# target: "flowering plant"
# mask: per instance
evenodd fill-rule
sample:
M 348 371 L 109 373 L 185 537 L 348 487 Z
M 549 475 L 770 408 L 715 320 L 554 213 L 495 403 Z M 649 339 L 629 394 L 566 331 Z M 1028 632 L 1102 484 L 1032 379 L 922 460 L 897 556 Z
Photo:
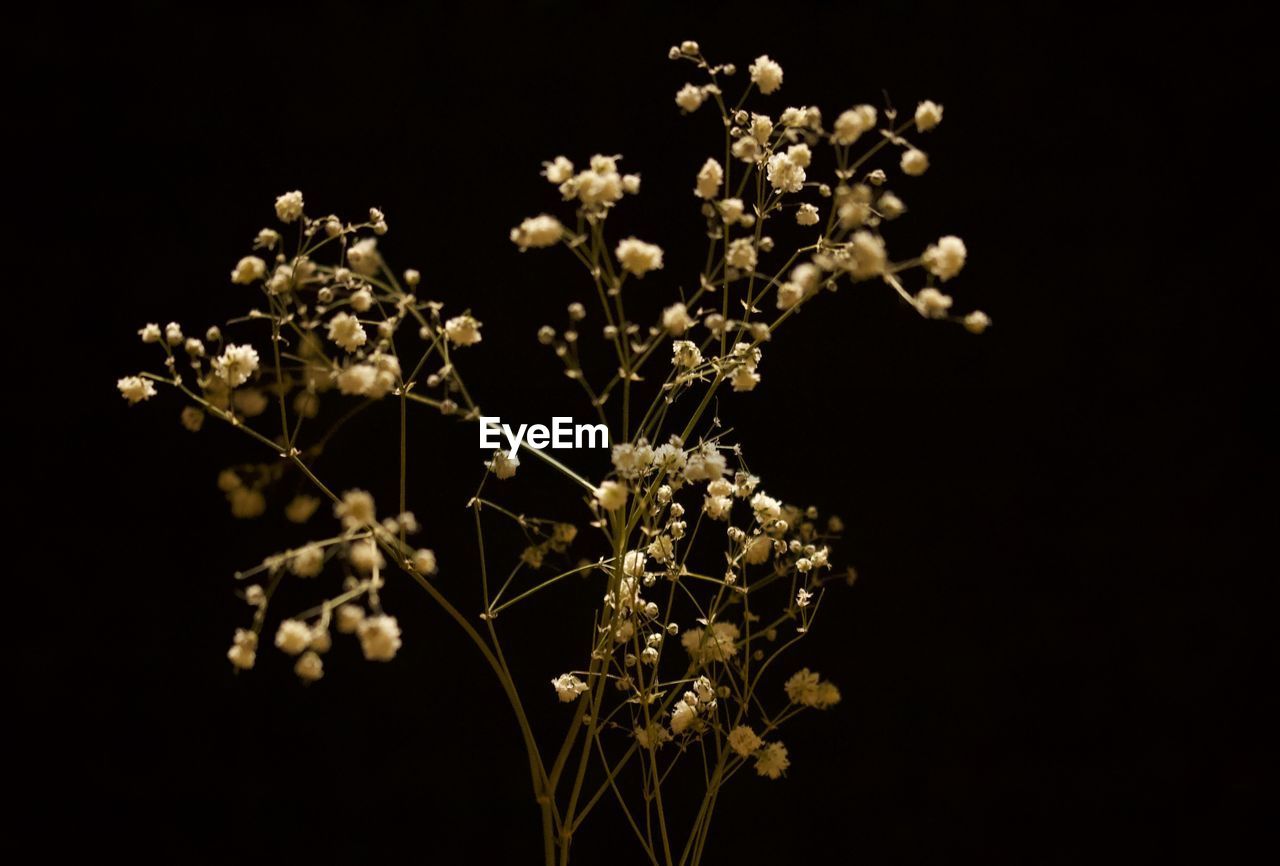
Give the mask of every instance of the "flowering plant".
M 778 780 L 790 764 L 778 729 L 799 712 L 837 705 L 838 687 L 804 667 L 776 683 L 777 661 L 808 634 L 835 572 L 830 547 L 842 534 L 841 522 L 769 495 L 709 408 L 721 389 L 750 393 L 762 379 L 763 347 L 796 312 L 847 282 L 882 281 L 924 317 L 955 321 L 977 334 L 990 324 L 983 312 L 952 316 L 952 299 L 936 288 L 961 272 L 966 252 L 960 239 L 947 235 L 905 262 L 890 260 L 882 230 L 907 209 L 873 159 L 896 148 L 900 173 L 913 178 L 927 171 L 928 157 L 904 137 L 938 125 L 942 106 L 922 101 L 910 119 L 864 103 L 841 113 L 828 130 L 817 107 L 788 107 L 775 119 L 745 108 L 749 99 L 779 91 L 784 70 L 766 55 L 751 63 L 741 97 L 731 105 L 722 88 L 740 76 L 732 64 L 710 64 L 695 42 L 683 42 L 669 56 L 696 68 L 704 83 L 681 87 L 674 100 L 685 115 L 713 103 L 723 122 L 722 151 L 699 168 L 692 188 L 706 222 L 706 256 L 696 290 L 668 305 L 651 327 L 633 321 L 625 297 L 661 281 L 663 248 L 634 236 L 611 240 L 606 229 L 613 209 L 640 192 L 640 177 L 620 172 L 618 156 L 595 155 L 581 171 L 564 155 L 544 163 L 543 176 L 557 188 L 566 220 L 545 212 L 522 221 L 509 236 L 519 250 L 558 247 L 582 264 L 601 322 L 598 332 L 618 363 L 604 378 L 587 374 L 578 351 L 588 305 L 570 303 L 566 329 L 538 329 L 537 341 L 552 349 L 613 441 L 609 477 L 588 479 L 545 450 L 524 450 L 556 471 L 580 502 L 579 523 L 518 514 L 490 491 L 519 475 L 518 450 L 493 452 L 469 501 L 480 551 L 479 574 L 466 583 L 441 576 L 434 550 L 410 541 L 421 532 L 406 474 L 408 416 L 422 409 L 456 423 L 477 423 L 482 412 L 462 376 L 466 353 L 482 342 L 483 324 L 469 310 L 453 311 L 423 296 L 419 271 L 393 271 L 377 245 L 388 224 L 377 208 L 361 223 L 308 214 L 300 191 L 279 196 L 274 210 L 285 231 L 266 227 L 231 272 L 231 282 L 259 292 L 261 308 L 196 338 L 176 323 L 144 326 L 140 337 L 163 350 L 164 370 L 120 378 L 117 388 L 134 405 L 169 386 L 188 400 L 180 421 L 195 433 L 212 417 L 263 445 L 264 462 L 225 469 L 217 481 L 237 519 L 263 515 L 268 492 L 289 477 L 310 486 L 283 508 L 288 520 L 306 525 L 327 499 L 339 526 L 306 545 L 274 554 L 236 576 L 252 613 L 226 653 L 234 669 L 252 669 L 265 632 L 305 683 L 322 679 L 334 632 L 354 636 L 368 661 L 391 662 L 402 645 L 401 627 L 379 597 L 389 572 L 405 574 L 453 619 L 501 683 L 525 744 L 534 796 L 541 813 L 545 863 L 568 863 L 574 834 L 601 801 L 614 800 L 648 863 L 702 863 L 719 792 L 744 770 Z M 577 575 L 600 603 L 569 609 L 570 624 L 589 638 L 589 652 L 532 694 L 512 675 L 500 636 L 499 617 Z M 400 469 L 396 506 L 380 510 L 365 490 L 334 491 L 314 471 L 314 458 L 354 414 L 392 403 L 399 427 Z M 321 582 L 327 572 L 337 578 L 312 607 L 268 622 L 277 588 L 286 580 Z M 514 564 L 495 573 L 485 538 L 486 521 L 511 522 L 528 542 Z M 528 713 L 553 713 L 562 703 L 568 730 L 552 752 L 537 741 Z M 702 787 L 694 815 L 674 815 L 662 795 L 673 784 Z M 820 145 L 834 155 L 832 182 L 811 181 Z M 480 614 L 468 617 L 456 599 L 479 594 Z M 925 285 L 912 293 L 903 278 L 919 268 Z M 265 326 L 269 338 L 229 337 Z

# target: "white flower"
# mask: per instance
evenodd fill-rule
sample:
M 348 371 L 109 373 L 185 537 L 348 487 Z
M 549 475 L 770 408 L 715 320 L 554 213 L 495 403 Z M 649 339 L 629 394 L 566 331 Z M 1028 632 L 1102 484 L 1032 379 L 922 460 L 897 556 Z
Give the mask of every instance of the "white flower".
M 807 668 L 803 668 L 787 680 L 783 687 L 791 703 L 818 709 L 826 709 L 840 702 L 841 696 L 837 687 L 828 681 L 823 683 L 817 673 L 812 672 Z
M 363 313 L 372 308 L 374 301 L 372 294 L 368 288 L 361 288 L 351 294 L 349 301 L 352 308 L 357 312 Z
M 726 256 L 726 260 L 729 266 L 746 271 L 751 271 L 755 269 L 758 262 L 757 250 L 751 237 L 743 237 L 735 240 L 729 244 Z
M 180 421 L 183 427 L 187 430 L 194 433 L 199 432 L 203 425 L 205 417 L 205 413 L 200 408 L 193 406 L 188 406 L 183 408 L 180 417 Z
M 760 55 L 749 67 L 750 79 L 755 83 L 762 94 L 768 95 L 778 90 L 782 83 L 783 77 L 783 70 L 781 66 L 766 55 Z
M 763 524 L 780 518 L 782 506 L 780 501 L 759 491 L 751 498 L 750 503 L 758 521 Z
M 918 149 L 912 148 L 904 152 L 901 158 L 901 167 L 904 173 L 910 176 L 919 176 L 925 173 L 929 165 L 929 162 L 926 154 Z
M 976 310 L 966 315 L 963 321 L 964 327 L 970 332 L 976 334 L 981 334 L 990 326 L 991 322 L 990 318 L 982 311 Z
M 695 192 L 698 197 L 705 199 L 713 199 L 718 195 L 723 179 L 723 170 L 720 164 L 713 158 L 708 158 L 697 174 Z
M 615 481 L 606 480 L 595 490 L 595 496 L 601 507 L 608 511 L 612 511 L 622 508 L 626 503 L 628 496 L 627 487 Z
M 469 315 L 461 315 L 450 319 L 445 322 L 445 333 L 448 340 L 458 346 L 468 346 L 476 344 L 482 340 L 480 330 L 482 323 Z
M 941 238 L 925 250 L 922 260 L 927 270 L 944 282 L 957 275 L 964 266 L 967 253 L 964 243 L 959 237 L 949 235 Z
M 676 303 L 664 309 L 662 316 L 662 325 L 667 332 L 675 336 L 682 335 L 697 322 L 688 314 L 686 305 L 682 303 Z
M 431 549 L 421 548 L 416 551 L 412 560 L 413 569 L 421 574 L 428 575 L 434 574 L 438 571 L 438 567 L 436 555 Z
M 639 174 L 628 174 L 623 176 L 622 183 L 624 191 L 628 194 L 636 195 L 640 192 L 641 178 Z
M 588 686 L 574 675 L 566 673 L 554 678 L 551 682 L 560 701 L 566 703 L 571 702 L 588 690 Z
M 737 222 L 742 218 L 745 208 L 743 201 L 739 198 L 726 198 L 718 204 L 724 223 L 733 224 Z
M 868 105 L 861 105 L 840 114 L 834 124 L 833 138 L 837 144 L 846 146 L 855 143 L 863 133 L 875 128 L 877 115 L 875 107 Z
M 745 758 L 762 747 L 763 742 L 749 726 L 741 725 L 731 730 L 727 739 L 729 747 L 740 756 Z
M 123 377 L 117 381 L 117 388 L 131 406 L 148 399 L 157 394 L 152 381 L 138 376 Z
M 743 557 L 745 562 L 752 565 L 760 565 L 767 561 L 772 550 L 772 542 L 766 535 L 758 535 L 747 546 Z
M 347 367 L 338 374 L 337 382 L 340 393 L 346 395 L 369 395 L 377 386 L 378 371 L 372 364 L 358 363 Z
M 308 651 L 300 656 L 294 667 L 294 672 L 301 679 L 308 682 L 313 682 L 323 678 L 323 661 L 315 651 Z
M 340 519 L 345 529 L 356 529 L 372 524 L 376 518 L 375 506 L 373 498 L 368 492 L 360 489 L 352 489 L 344 492 L 341 500 L 334 505 L 334 516 Z
M 916 110 L 914 119 L 918 131 L 925 132 L 937 126 L 941 121 L 943 113 L 943 107 L 931 101 L 926 100 L 919 103 Z
M 789 766 L 786 747 L 781 742 L 774 742 L 765 746 L 756 753 L 756 762 L 755 767 L 758 774 L 773 779 L 778 779 Z
M 272 249 L 281 240 L 281 236 L 279 232 L 270 228 L 263 228 L 259 232 L 255 240 L 254 248 L 261 248 Z
M 632 578 L 641 577 L 645 574 L 646 556 L 644 552 L 637 550 L 633 550 L 625 553 L 623 564 L 623 570 L 624 574 Z
M 237 669 L 252 669 L 255 662 L 258 637 L 254 632 L 243 629 L 236 629 L 233 640 L 233 644 L 226 656 Z
M 304 494 L 299 494 L 288 503 L 285 509 L 285 516 L 291 522 L 299 524 L 307 522 L 319 507 L 321 499 Z
M 856 231 L 850 243 L 852 258 L 849 268 L 851 275 L 856 279 L 865 279 L 883 274 L 887 260 L 887 255 L 883 239 L 866 231 Z
M 289 569 L 295 576 L 307 578 L 314 577 L 321 572 L 324 562 L 324 548 L 317 544 L 311 543 L 293 552 L 289 560 Z
M 797 593 L 796 605 L 800 608 L 804 608 L 808 607 L 812 599 L 812 593 L 801 587 Z M 797 562 L 798 571 L 806 572 L 811 569 L 812 563 L 807 559 L 802 559 Z M 805 563 L 807 567 L 801 568 L 799 567 L 801 562 Z
M 391 661 L 402 646 L 401 635 L 396 618 L 385 615 L 376 615 L 362 619 L 357 628 L 357 632 L 365 659 L 373 661 Z
M 747 392 L 754 389 L 761 379 L 760 375 L 750 368 L 743 366 L 739 366 L 733 372 L 730 379 L 734 392 Z
M 697 712 L 696 705 L 692 705 L 682 700 L 676 704 L 672 711 L 671 727 L 672 733 L 679 734 L 685 731 L 696 719 Z
M 347 551 L 347 558 L 352 567 L 359 572 L 366 574 L 385 567 L 385 560 L 372 538 L 351 544 Z
M 520 464 L 519 457 L 500 449 L 495 452 L 493 459 L 489 465 L 496 478 L 503 480 L 513 478 Z
M 691 369 L 701 364 L 703 360 L 701 353 L 697 345 L 690 341 L 680 340 L 672 343 L 673 356 L 672 361 L 675 366 L 686 369 Z
M 795 219 L 798 224 L 802 226 L 809 226 L 817 224 L 819 220 L 819 213 L 817 207 L 811 204 L 806 204 L 801 205 L 797 211 Z
M 301 217 L 303 212 L 303 197 L 301 192 L 297 190 L 280 195 L 275 202 L 275 210 L 278 218 L 285 223 L 291 223 Z
M 731 148 L 731 152 L 734 157 L 744 162 L 751 163 L 755 162 L 761 151 L 760 144 L 753 137 L 744 136 L 735 141 Z
M 906 211 L 906 206 L 899 197 L 890 192 L 886 192 L 879 199 L 875 207 L 883 217 L 887 219 L 895 219 Z
M 275 645 L 280 649 L 290 655 L 298 655 L 307 648 L 311 640 L 311 630 L 303 621 L 287 619 L 281 622 L 275 637 Z
M 347 251 L 347 259 L 351 268 L 358 273 L 367 276 L 374 274 L 377 270 L 380 260 L 376 247 L 376 238 L 364 238 L 353 244 Z
M 752 137 L 762 145 L 767 143 L 772 134 L 774 127 L 772 120 L 767 115 L 753 114 L 751 120 L 749 131 Z
M 663 265 L 663 250 L 656 245 L 643 242 L 633 236 L 620 241 L 615 252 L 618 259 L 624 269 L 636 276 L 641 278 L 651 270 L 661 269 Z
M 266 507 L 265 497 L 260 491 L 244 487 L 233 490 L 228 497 L 231 507 L 232 516 L 241 519 L 251 519 L 262 515 Z
M 348 352 L 353 352 L 367 342 L 367 333 L 357 318 L 350 314 L 342 312 L 333 316 L 328 325 L 328 338 Z
M 775 153 L 767 162 L 767 178 L 776 190 L 787 193 L 799 192 L 805 182 L 806 176 L 805 169 L 797 163 L 786 153 Z
M 235 388 L 247 381 L 259 368 L 259 356 L 255 349 L 248 345 L 228 344 L 221 356 L 213 360 L 212 365 L 214 373 L 231 387 Z
M 686 113 L 692 112 L 698 109 L 703 103 L 705 99 L 705 93 L 700 87 L 686 83 L 677 93 L 675 97 L 676 104 Z
M 570 179 L 574 172 L 574 164 L 562 155 L 549 162 L 544 162 L 542 174 L 550 183 L 560 184 Z
M 510 240 L 517 245 L 522 252 L 532 247 L 539 248 L 551 246 L 558 243 L 563 234 L 564 228 L 560 221 L 553 216 L 546 214 L 542 214 L 523 220 L 519 226 L 510 231 Z
M 263 259 L 256 256 L 245 256 L 239 260 L 231 275 L 231 281 L 236 284 L 249 284 L 263 277 L 266 271 L 266 264 Z
M 812 154 L 808 144 L 800 143 L 789 147 L 786 152 L 791 161 L 803 168 L 808 168 L 811 163 L 812 158 Z
M 951 297 L 940 292 L 936 289 L 930 287 L 921 290 L 915 298 L 915 305 L 917 309 L 923 316 L 933 319 L 945 318 L 953 302 Z
M 348 603 L 339 606 L 336 612 L 336 626 L 339 633 L 351 634 L 356 632 L 360 624 L 364 621 L 365 611 L 357 605 Z
M 696 628 L 685 631 L 681 638 L 682 645 L 695 663 L 703 664 L 709 661 L 724 661 L 736 654 L 738 648 L 736 642 L 740 636 L 740 630 L 735 624 L 727 622 L 715 622 L 708 629 Z

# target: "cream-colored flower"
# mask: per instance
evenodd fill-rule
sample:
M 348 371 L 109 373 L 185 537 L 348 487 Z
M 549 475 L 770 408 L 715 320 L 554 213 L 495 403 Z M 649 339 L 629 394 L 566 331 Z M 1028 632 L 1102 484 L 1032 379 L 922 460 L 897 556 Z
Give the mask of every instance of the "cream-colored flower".
M 914 116 L 917 130 L 923 132 L 930 130 L 935 127 L 942 121 L 943 107 L 931 101 L 926 100 L 919 103 Z
M 295 190 L 281 195 L 275 200 L 275 210 L 278 218 L 285 223 L 292 223 L 302 216 L 304 207 L 303 196 L 300 191 Z
M 783 70 L 781 66 L 766 55 L 761 55 L 750 65 L 748 70 L 751 78 L 762 94 L 767 95 L 771 94 L 780 88 L 783 78 Z
M 264 260 L 256 256 L 246 256 L 241 258 L 231 273 L 231 281 L 236 284 L 247 285 L 263 277 L 266 272 L 266 264 Z
M 925 173 L 929 166 L 928 157 L 924 152 L 914 148 L 905 151 L 901 158 L 901 167 L 904 173 L 910 176 L 919 176 Z
M 523 220 L 519 227 L 511 229 L 510 238 L 519 248 L 523 252 L 530 248 L 540 248 L 552 246 L 559 242 L 564 232 L 564 228 L 560 221 L 553 216 L 545 214 L 540 215 Z
M 639 278 L 643 278 L 646 273 L 663 268 L 663 251 L 659 246 L 641 241 L 633 236 L 619 242 L 615 251 L 617 258 L 624 269 Z
M 130 405 L 134 405 L 142 401 L 148 400 L 157 393 L 151 380 L 136 376 L 122 377 L 117 382 L 117 388 Z
M 723 179 L 723 170 L 719 162 L 712 158 L 708 158 L 697 174 L 695 192 L 698 197 L 705 199 L 712 199 L 718 197 Z
M 448 340 L 458 346 L 470 346 L 478 343 L 483 339 L 480 330 L 483 324 L 471 316 L 466 314 L 449 319 L 445 323 L 445 334 Z
M 949 235 L 941 238 L 925 250 L 922 260 L 927 270 L 944 282 L 957 275 L 965 264 L 967 253 L 965 245 L 959 237 Z

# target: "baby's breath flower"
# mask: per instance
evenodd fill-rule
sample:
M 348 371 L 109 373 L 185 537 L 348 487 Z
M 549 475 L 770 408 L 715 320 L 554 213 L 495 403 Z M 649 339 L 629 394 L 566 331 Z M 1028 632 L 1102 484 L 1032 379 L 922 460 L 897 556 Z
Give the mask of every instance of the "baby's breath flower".
M 377 270 L 381 259 L 377 249 L 377 243 L 376 238 L 364 238 L 353 244 L 347 251 L 347 259 L 351 269 L 360 274 L 366 276 L 373 275 Z
M 627 487 L 615 481 L 606 480 L 595 490 L 595 497 L 601 507 L 607 511 L 612 511 L 622 508 L 626 503 L 628 496 Z
M 256 256 L 245 256 L 239 260 L 231 275 L 231 281 L 236 284 L 248 285 L 264 276 L 266 272 L 266 264 L 264 260 Z
M 313 543 L 305 546 L 293 552 L 289 560 L 289 570 L 298 577 L 308 578 L 317 576 L 323 568 L 325 555 L 323 547 Z
M 482 323 L 469 315 L 461 315 L 450 319 L 445 322 L 445 333 L 448 340 L 458 346 L 469 346 L 480 342 L 482 338 L 480 331 Z
M 300 656 L 294 667 L 295 674 L 305 682 L 313 682 L 323 678 L 323 661 L 315 651 L 307 651 Z
M 156 391 L 151 380 L 136 376 L 121 377 L 117 382 L 117 388 L 131 406 L 155 396 Z
M 260 516 L 265 512 L 266 506 L 265 496 L 258 490 L 245 487 L 241 487 L 231 491 L 228 497 L 231 507 L 232 516 L 241 519 L 252 519 Z
M 959 237 L 949 235 L 941 238 L 925 250 L 922 260 L 927 270 L 944 282 L 957 275 L 964 266 L 967 253 L 964 243 Z
M 896 218 L 906 211 L 906 206 L 899 197 L 890 192 L 886 192 L 879 199 L 876 204 L 876 209 L 884 218 L 892 220 Z
M 493 458 L 489 465 L 495 477 L 502 481 L 514 477 L 520 464 L 519 457 L 504 450 L 497 450 L 494 454 Z
M 819 220 L 819 213 L 817 207 L 811 204 L 806 203 L 801 205 L 797 211 L 795 218 L 797 223 L 802 226 L 809 226 L 817 224 Z
M 623 268 L 637 277 L 642 278 L 646 273 L 663 267 L 663 250 L 656 245 L 643 242 L 633 236 L 620 241 L 615 252 L 618 259 Z
M 953 299 L 949 296 L 942 293 L 936 289 L 931 287 L 920 290 L 915 299 L 916 308 L 924 317 L 935 319 L 946 318 L 949 310 L 953 303 Z
M 837 144 L 847 146 L 855 143 L 862 134 L 875 128 L 877 117 L 876 109 L 872 106 L 863 104 L 844 112 L 835 120 L 833 138 Z
M 257 351 L 248 345 L 228 344 L 221 356 L 212 361 L 213 372 L 230 387 L 235 388 L 247 381 L 259 369 L 259 357 Z
M 184 407 L 180 415 L 180 421 L 184 429 L 194 433 L 198 432 L 202 429 L 205 418 L 205 414 L 203 410 L 194 406 Z
M 727 739 L 729 747 L 738 755 L 745 758 L 762 747 L 763 741 L 755 733 L 751 727 L 744 725 L 739 725 L 731 730 Z
M 783 70 L 781 66 L 766 55 L 760 55 L 748 68 L 751 79 L 756 85 L 761 93 L 765 95 L 771 94 L 780 88 L 783 78 Z
M 689 316 L 686 305 L 682 303 L 676 303 L 666 308 L 662 315 L 662 323 L 665 330 L 675 336 L 683 335 L 688 329 L 696 324 L 695 320 Z
M 675 366 L 686 369 L 693 369 L 702 363 L 702 355 L 697 345 L 690 341 L 680 340 L 672 342 L 673 356 L 672 362 Z
M 559 700 L 565 704 L 573 701 L 588 690 L 588 686 L 576 676 L 567 673 L 554 678 L 551 682 Z
M 297 655 L 303 652 L 309 645 L 311 638 L 311 629 L 302 621 L 291 619 L 285 619 L 280 624 L 274 640 L 276 647 L 290 655 Z
M 556 217 L 545 214 L 540 215 L 523 220 L 521 224 L 510 231 L 510 238 L 519 248 L 521 252 L 525 251 L 530 248 L 539 248 L 552 246 L 558 243 L 564 232 L 564 227 Z
M 339 606 L 336 612 L 336 627 L 339 632 L 345 634 L 354 634 L 358 629 L 360 624 L 364 621 L 365 613 L 363 609 L 356 604 L 347 603 Z
M 334 315 L 328 325 L 328 338 L 348 352 L 353 352 L 366 343 L 368 337 L 366 332 L 358 319 L 354 316 L 344 312 Z
M 292 223 L 303 215 L 303 194 L 297 190 L 280 195 L 275 202 L 275 211 L 281 222 Z
M 943 113 L 943 107 L 931 101 L 926 100 L 919 103 L 914 116 L 916 127 L 919 132 L 925 132 L 937 126 L 941 121 Z
M 731 225 L 737 222 L 742 218 L 745 208 L 743 201 L 739 198 L 727 198 L 719 202 L 718 206 L 724 222 Z
M 696 180 L 695 195 L 704 199 L 713 199 L 718 195 L 723 181 L 723 170 L 719 162 L 712 158 L 708 158 L 698 173 Z
M 356 630 L 365 659 L 373 661 L 391 661 L 402 646 L 401 633 L 396 618 L 385 615 L 376 615 L 362 619 Z
M 675 102 L 684 113 L 690 113 L 698 109 L 704 102 L 706 95 L 702 88 L 687 83 L 676 93 Z
M 233 643 L 227 654 L 227 658 L 231 661 L 232 665 L 238 669 L 245 670 L 253 668 L 255 663 L 258 638 L 257 634 L 251 631 L 243 629 L 236 629 L 233 639 Z
M 787 153 L 777 153 L 768 159 L 767 168 L 767 178 L 776 191 L 787 193 L 795 193 L 800 191 L 806 179 L 806 173 L 804 167 L 798 164 Z
M 787 749 L 781 742 L 772 742 L 755 753 L 755 768 L 758 774 L 775 780 L 781 777 L 789 765 Z
M 905 151 L 901 158 L 901 167 L 904 173 L 910 176 L 919 176 L 925 173 L 929 166 L 928 157 L 924 152 L 914 148 Z
M 623 564 L 623 573 L 632 578 L 643 576 L 645 570 L 646 560 L 646 556 L 644 552 L 637 550 L 633 550 L 626 553 Z
M 434 575 L 438 570 L 437 557 L 433 550 L 425 548 L 421 548 L 416 551 L 413 557 L 412 562 L 414 570 L 423 575 Z
M 561 184 L 573 177 L 575 165 L 562 154 L 551 161 L 542 163 L 543 167 L 541 174 L 550 182 L 556 184 Z
M 978 310 L 968 313 L 964 318 L 963 323 L 965 328 L 972 333 L 977 334 L 983 333 L 991 324 L 990 318 L 983 311 Z
M 366 491 L 359 489 L 352 489 L 345 492 L 340 500 L 334 506 L 334 515 L 341 520 L 344 527 L 348 529 L 357 529 L 374 523 L 376 519 L 375 507 L 373 497 Z

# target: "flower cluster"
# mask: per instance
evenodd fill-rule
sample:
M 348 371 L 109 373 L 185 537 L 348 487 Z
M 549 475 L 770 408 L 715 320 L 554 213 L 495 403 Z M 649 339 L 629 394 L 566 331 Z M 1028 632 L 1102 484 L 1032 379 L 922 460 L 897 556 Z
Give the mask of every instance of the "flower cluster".
M 705 267 L 680 290 L 664 253 L 678 238 L 612 231 L 610 216 L 640 195 L 641 176 L 622 170 L 623 156 L 596 154 L 580 164 L 561 154 L 542 163 L 541 175 L 555 190 L 534 216 L 513 215 L 509 239 L 517 252 L 558 249 L 584 267 L 585 294 L 567 305 L 564 326 L 540 325 L 535 333 L 611 434 L 611 469 L 589 479 L 544 450 L 496 451 L 476 461 L 478 484 L 470 499 L 481 557 L 478 580 L 445 588 L 433 549 L 409 543 L 423 529 L 408 504 L 438 493 L 412 489 L 405 473 L 410 425 L 420 411 L 456 423 L 474 423 L 481 412 L 461 373 L 469 354 L 487 350 L 478 313 L 427 299 L 418 270 L 393 271 L 378 244 L 389 224 L 377 207 L 357 223 L 309 211 L 302 191 L 287 191 L 274 201 L 279 228 L 264 227 L 230 270 L 230 282 L 257 298 L 245 315 L 193 337 L 178 322 L 145 325 L 138 336 L 161 353 L 162 368 L 120 378 L 116 386 L 130 406 L 149 401 L 164 387 L 185 397 L 179 423 L 194 434 L 218 420 L 262 445 L 262 462 L 228 466 L 216 480 L 234 518 L 251 519 L 276 510 L 298 527 L 318 524 L 328 500 L 334 525 L 236 575 L 252 621 L 235 630 L 227 657 L 236 671 L 255 668 L 264 635 L 304 683 L 322 679 L 335 633 L 354 637 L 364 660 L 390 663 L 404 646 L 399 621 L 383 609 L 381 589 L 394 575 L 409 578 L 449 614 L 490 665 L 516 711 L 544 821 L 546 863 L 566 862 L 574 830 L 601 797 L 633 798 L 649 820 L 633 824 L 637 843 L 653 863 L 670 847 L 660 791 L 664 784 L 698 785 L 704 796 L 681 862 L 700 863 L 717 794 L 744 766 L 769 781 L 784 777 L 792 757 L 778 730 L 798 713 L 837 706 L 840 689 L 804 667 L 787 674 L 782 661 L 810 632 L 830 585 L 854 579 L 831 561 L 844 524 L 765 488 L 718 417 L 769 381 L 767 354 L 783 325 L 825 293 L 862 281 L 886 286 L 925 319 L 952 321 L 977 334 L 991 325 L 983 311 L 956 312 L 948 289 L 961 274 L 969 254 L 962 239 L 948 234 L 905 258 L 891 256 L 886 232 L 908 209 L 897 189 L 913 189 L 930 160 L 914 139 L 939 127 L 943 106 L 923 100 L 906 120 L 890 106 L 842 105 L 828 128 L 819 106 L 770 104 L 784 89 L 784 67 L 764 53 L 745 66 L 711 63 L 692 39 L 667 52 L 696 71 L 674 94 L 677 110 L 693 118 L 717 111 L 722 139 L 687 163 L 688 189 L 705 222 Z M 593 603 L 589 617 L 576 606 L 559 607 L 556 630 L 579 630 L 588 649 L 530 699 L 506 663 L 500 617 L 572 579 Z M 316 474 L 315 461 L 352 416 L 392 403 L 401 457 L 397 504 L 381 513 L 368 490 L 331 488 Z M 561 518 L 520 514 L 491 491 L 524 483 L 521 458 L 543 462 L 567 485 Z M 559 703 L 570 721 L 555 764 L 547 764 L 526 712 L 553 712 Z M 316 595 L 314 607 L 272 619 L 277 589 L 287 580 Z M 611 360 L 599 374 L 581 353 L 589 328 Z M 726 96 L 734 79 L 743 80 L 736 101 Z

